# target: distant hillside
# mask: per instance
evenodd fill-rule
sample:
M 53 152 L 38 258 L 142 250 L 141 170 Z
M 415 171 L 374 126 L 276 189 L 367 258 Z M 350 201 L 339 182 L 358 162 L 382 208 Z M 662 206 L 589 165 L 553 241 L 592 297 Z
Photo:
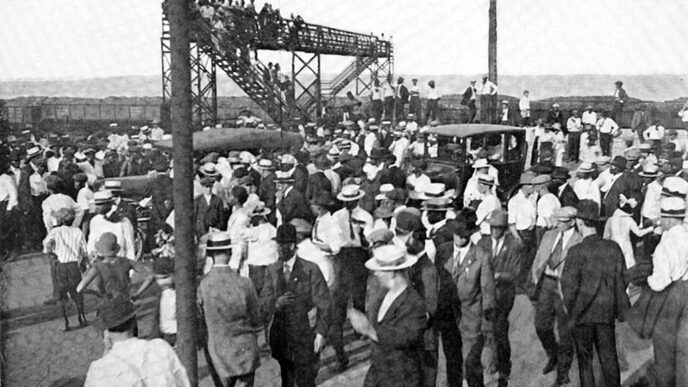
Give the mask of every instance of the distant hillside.
M 688 75 L 542 75 L 538 76 L 514 75 L 504 75 L 499 78 L 500 95 L 520 96 L 524 89 L 529 89 L 532 100 L 537 100 L 565 96 L 611 95 L 614 81 L 622 80 L 627 91 L 631 97 L 644 100 L 657 101 L 674 100 L 688 96 Z M 8 99 L 23 96 L 46 96 L 50 97 L 63 96 L 86 98 L 105 98 L 111 96 L 142 97 L 153 97 L 161 95 L 161 81 L 159 76 L 128 76 L 124 77 L 99 78 L 75 80 L 0 80 L 0 98 Z M 479 75 L 441 75 L 437 76 L 421 75 L 406 75 L 402 74 L 410 85 L 411 78 L 418 78 L 422 88 L 426 88 L 427 81 L 434 79 L 442 95 L 462 93 L 471 79 L 478 79 Z M 221 75 L 218 86 L 218 96 L 244 96 L 243 92 L 227 77 Z M 324 75 L 326 80 L 333 77 Z

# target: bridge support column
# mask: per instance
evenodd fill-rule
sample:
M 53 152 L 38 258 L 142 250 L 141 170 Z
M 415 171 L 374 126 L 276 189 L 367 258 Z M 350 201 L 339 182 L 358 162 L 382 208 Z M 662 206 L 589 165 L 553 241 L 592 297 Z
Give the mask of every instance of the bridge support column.
M 300 116 L 303 118 L 314 119 L 319 117 L 322 105 L 321 100 L 321 65 L 320 54 L 316 53 L 305 53 L 293 52 L 292 59 L 292 76 L 293 94 L 287 96 L 287 104 L 289 104 L 289 110 L 295 113 L 293 116 Z

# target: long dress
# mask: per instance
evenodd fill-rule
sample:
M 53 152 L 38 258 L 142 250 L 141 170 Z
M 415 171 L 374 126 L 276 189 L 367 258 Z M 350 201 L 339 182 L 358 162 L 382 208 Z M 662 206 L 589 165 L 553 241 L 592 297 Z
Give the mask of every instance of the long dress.
M 606 223 L 604 233 L 604 238 L 612 240 L 618 243 L 623 253 L 627 269 L 635 266 L 636 262 L 630 237 L 630 232 L 633 232 L 636 236 L 641 237 L 653 231 L 654 228 L 640 229 L 631 215 L 618 208 Z

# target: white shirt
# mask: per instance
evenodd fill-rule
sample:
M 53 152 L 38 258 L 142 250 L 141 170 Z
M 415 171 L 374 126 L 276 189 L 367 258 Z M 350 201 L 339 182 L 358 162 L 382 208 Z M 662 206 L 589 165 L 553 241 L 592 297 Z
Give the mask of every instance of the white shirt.
M 552 218 L 554 212 L 561 207 L 559 200 L 553 193 L 547 193 L 539 199 L 537 203 L 537 218 L 536 225 L 541 227 L 550 228 L 554 227 L 554 222 Z
M 63 208 L 72 208 L 75 212 L 75 219 L 72 225 L 78 227 L 83 215 L 83 209 L 70 197 L 63 194 L 51 194 L 42 202 L 43 219 L 46 231 L 50 231 L 55 226 L 56 220 L 53 213 Z
M 597 125 L 598 125 L 598 130 L 602 133 L 606 134 L 610 134 L 618 130 L 620 128 L 619 127 L 616 122 L 612 119 L 608 117 L 607 118 L 603 118 Z
M 408 176 L 406 180 L 406 184 L 413 186 L 414 189 L 409 191 L 409 199 L 417 200 L 423 193 L 423 188 L 432 183 L 431 182 L 430 178 L 426 175 L 424 173 L 419 176 L 417 176 L 413 173 Z
M 601 196 L 599 187 L 596 182 L 591 179 L 579 179 L 574 182 L 573 187 L 572 187 L 580 201 L 581 200 L 587 199 L 595 201 L 599 206 L 601 203 Z
M 589 124 L 595 126 L 597 122 L 597 114 L 593 111 L 586 111 L 588 110 L 584 111 L 582 115 L 581 120 L 583 124 Z
M 688 280 L 688 230 L 680 225 L 676 225 L 662 234 L 662 238 L 653 255 L 653 270 L 652 275 L 647 278 L 648 285 L 655 291 L 662 291 L 674 281 L 684 281 Z
M 38 172 L 34 172 L 29 178 L 29 182 L 31 190 L 31 196 L 38 196 L 43 195 L 48 193 L 47 186 L 43 177 Z
M 678 116 L 681 117 L 681 121 L 684 123 L 688 122 L 688 109 L 685 109 L 685 108 L 678 112 Z
M 530 113 L 530 101 L 529 97 L 523 96 L 519 101 L 519 110 L 521 110 L 523 118 L 524 117 L 529 117 Z M 526 115 L 523 114 L 525 113 Z
M 133 226 L 127 218 L 122 218 L 122 220 L 116 223 L 107 220 L 102 214 L 98 214 L 91 219 L 87 247 L 88 254 L 92 256 L 96 255 L 95 245 L 101 235 L 107 232 L 111 232 L 115 235 L 120 246 L 117 256 L 127 258 L 131 260 L 135 260 L 134 231 Z
M 336 224 L 332 215 L 328 212 L 316 218 L 313 226 L 312 235 L 312 240 L 316 246 L 319 244 L 327 245 L 332 252 L 327 254 L 337 255 L 341 249 L 342 241 Z
M 454 266 L 452 267 L 456 267 L 462 264 L 471 247 L 471 243 L 469 242 L 466 246 L 459 248 L 455 245 L 454 248 L 454 262 L 453 260 Z
M 365 238 L 373 231 L 373 218 L 368 212 L 357 206 L 351 211 L 352 219 L 350 228 L 350 219 L 349 212 L 345 207 L 335 212 L 332 216 L 332 221 L 338 229 L 342 247 L 361 247 L 360 233 L 361 229 Z M 353 238 L 351 238 L 351 228 L 353 228 Z
M 661 198 L 662 184 L 655 180 L 648 184 L 647 186 L 645 195 L 641 209 L 641 216 L 646 219 L 653 220 L 660 218 Z
M 297 255 L 301 258 L 316 264 L 319 268 L 330 290 L 334 284 L 334 268 L 333 263 L 329 255 L 324 252 L 309 239 L 305 239 L 297 245 Z
M 77 203 L 84 212 L 88 212 L 95 213 L 94 193 L 87 185 L 79 190 L 77 197 Z
M 115 342 L 110 351 L 101 358 L 92 362 L 88 371 L 84 387 L 118 387 L 122 386 L 135 387 L 160 386 L 177 387 L 186 387 L 190 386 L 186 372 L 172 347 L 162 339 L 145 340 L 136 338 L 131 338 L 123 341 Z
M 2 174 L 0 177 L 0 202 L 8 201 L 6 210 L 8 211 L 14 208 L 18 204 L 17 197 L 17 188 L 14 182 L 13 177 L 7 174 Z
M 154 141 L 161 141 L 164 135 L 165 134 L 163 129 L 158 127 L 151 129 L 151 140 Z
M 487 194 L 482 200 L 478 206 L 476 210 L 477 221 L 475 223 L 479 225 L 481 234 L 486 235 L 490 235 L 490 226 L 487 220 L 494 211 L 501 208 L 501 204 L 500 200 L 496 196 L 492 194 Z
M 580 132 L 582 128 L 582 122 L 581 118 L 571 116 L 567 121 L 567 130 L 570 132 Z
M 176 293 L 174 288 L 166 288 L 161 291 L 159 310 L 160 308 L 159 317 L 159 328 L 162 333 L 169 334 L 177 334 L 176 309 Z
M 517 230 L 519 231 L 532 229 L 535 225 L 537 216 L 536 199 L 536 195 L 530 195 L 528 198 L 521 189 L 520 191 L 510 199 L 508 203 L 508 224 L 515 224 Z
M 436 89 L 438 88 L 429 88 L 427 94 L 427 99 L 430 100 L 436 100 L 440 99 L 440 95 L 438 90 Z
M 406 137 L 401 137 L 393 142 L 390 146 L 389 150 L 396 156 L 396 161 L 394 165 L 400 168 L 404 160 L 407 150 L 409 147 L 409 141 Z
M 273 239 L 276 235 L 276 229 L 271 223 L 264 223 L 257 226 L 251 227 L 246 229 L 243 234 L 243 238 L 248 241 L 248 257 L 244 265 L 268 266 L 278 260 L 277 244 Z
M 385 82 L 382 87 L 382 97 L 385 98 L 393 98 L 394 96 L 394 88 L 389 83 Z
M 645 140 L 662 140 L 664 137 L 665 130 L 664 126 L 660 125 L 652 125 L 643 131 L 643 136 Z
M 595 183 L 599 188 L 601 190 L 606 187 L 607 188 L 603 191 L 606 192 L 611 185 L 610 186 L 610 182 L 613 180 L 613 176 L 611 173 L 609 168 L 607 168 L 600 172 L 600 173 L 596 179 L 594 181 Z
M 364 150 L 368 156 L 369 155 L 370 155 L 374 146 L 377 141 L 377 136 L 376 134 L 371 132 L 366 135 L 364 142 Z
M 490 80 L 486 80 L 482 85 L 479 94 L 484 95 L 496 95 L 497 93 L 497 85 L 491 81 Z
M 383 96 L 383 89 L 380 87 L 373 87 L 372 91 L 371 92 L 371 99 L 374 100 L 382 100 Z

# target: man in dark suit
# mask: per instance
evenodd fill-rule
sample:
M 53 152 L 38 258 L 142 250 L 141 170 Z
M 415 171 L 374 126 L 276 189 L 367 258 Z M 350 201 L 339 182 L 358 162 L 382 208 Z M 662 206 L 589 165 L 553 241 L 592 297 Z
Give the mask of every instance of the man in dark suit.
M 326 155 L 322 154 L 317 156 L 314 161 L 314 166 L 318 169 L 307 177 L 306 199 L 310 201 L 314 198 L 326 194 L 332 195 L 332 184 L 324 172 L 327 168 L 327 160 Z
M 147 185 L 144 192 L 144 197 L 151 197 L 151 219 L 148 225 L 148 240 L 152 243 L 155 241 L 154 234 L 161 229 L 166 220 L 173 208 L 173 179 L 168 175 L 169 164 L 165 159 L 161 158 L 154 162 L 154 167 L 156 171 L 156 176 Z
M 398 77 L 397 84 L 395 92 L 395 119 L 397 122 L 403 120 L 405 116 L 405 106 L 409 100 L 409 92 L 407 88 L 404 83 L 404 77 Z
M 568 132 L 565 123 L 564 117 L 562 112 L 558 103 L 554 103 L 551 110 L 548 113 L 547 117 L 546 122 L 549 126 L 552 126 L 557 123 L 565 136 Z
M 473 122 L 475 120 L 477 111 L 476 106 L 477 91 L 475 86 L 476 80 L 471 80 L 470 84 L 464 92 L 462 98 L 461 104 L 467 106 L 469 110 L 468 117 L 469 115 L 469 122 Z
M 616 156 L 612 161 L 610 168 L 610 172 L 614 177 L 614 181 L 608 191 L 604 194 L 603 201 L 603 217 L 610 217 L 618 207 L 619 199 L 621 194 L 629 198 L 640 198 L 642 187 L 642 179 L 636 173 L 627 170 L 627 160 L 622 156 Z
M 105 181 L 104 189 L 111 191 L 114 199 L 114 203 L 116 208 L 114 213 L 120 218 L 127 218 L 131 223 L 135 228 L 137 224 L 137 218 L 136 211 L 133 205 L 131 204 L 122 197 L 123 193 L 122 182 L 115 180 Z
M 315 218 L 310 208 L 309 202 L 300 191 L 296 190 L 294 186 L 294 179 L 285 172 L 278 172 L 274 181 L 276 185 L 278 202 L 276 206 L 280 214 L 281 218 L 282 224 L 289 223 L 292 219 L 299 218 L 312 222 Z
M 294 180 L 294 188 L 304 194 L 306 194 L 308 183 L 309 176 L 308 174 L 308 170 L 299 162 L 295 156 L 288 154 L 282 155 L 281 166 L 281 170 L 284 172 L 289 172 Z
M 582 387 L 595 387 L 592 363 L 593 344 L 595 346 L 601 365 L 605 386 L 620 386 L 620 376 L 619 363 L 616 350 L 615 319 L 623 320 L 631 304 L 625 291 L 627 285 L 623 279 L 623 272 L 626 268 L 623 254 L 618 244 L 612 241 L 603 239 L 596 231 L 599 209 L 596 202 L 589 200 L 582 200 L 577 209 L 576 224 L 583 237 L 582 241 L 569 249 L 566 265 L 561 276 L 561 286 L 565 305 L 567 309 L 568 325 L 572 332 L 578 360 L 580 383 Z
M 385 154 L 387 158 L 386 163 L 387 167 L 383 169 L 380 178 L 380 184 L 391 184 L 397 188 L 405 189 L 406 183 L 406 173 L 400 168 L 396 164 L 397 159 L 395 155 L 389 152 Z
M 579 200 L 577 195 L 568 181 L 570 178 L 569 170 L 564 167 L 555 167 L 555 168 L 551 176 L 552 180 L 550 187 L 550 192 L 553 192 L 557 196 L 562 207 L 569 206 L 575 208 Z
M 580 242 L 581 238 L 580 234 L 576 231 L 574 218 L 577 210 L 571 207 L 562 207 L 554 212 L 554 217 L 557 222 L 556 228 L 545 232 L 539 245 L 531 271 L 531 280 L 535 290 L 530 296 L 535 300 L 535 326 L 538 337 L 548 356 L 549 360 L 543 371 L 544 375 L 557 370 L 556 386 L 564 385 L 570 382 L 568 374 L 572 361 L 573 353 L 573 345 L 570 331 L 566 329 L 567 317 L 559 284 L 559 280 L 567 258 L 570 247 Z M 554 331 L 555 319 L 558 327 L 558 342 Z
M 450 273 L 455 288 L 458 303 L 454 305 L 454 316 L 460 316 L 459 328 L 462 353 L 464 361 L 463 370 L 469 387 L 483 386 L 483 368 L 481 362 L 481 356 L 485 340 L 485 334 L 491 335 L 495 301 L 494 277 L 489 262 L 489 253 L 482 248 L 471 242 L 471 237 L 478 229 L 474 222 L 468 222 L 463 218 L 446 221 L 453 234 L 453 242 L 440 246 L 437 252 L 436 262 L 445 273 Z M 447 370 L 451 365 L 447 364 Z
M 317 265 L 296 256 L 296 228 L 290 224 L 284 224 L 277 228 L 276 242 L 278 246 L 279 261 L 269 266 L 266 273 L 265 284 L 261 296 L 263 309 L 271 319 L 269 334 L 272 355 L 280 364 L 282 386 L 287 387 L 314 387 L 318 368 L 318 354 L 325 345 L 325 338 L 330 324 L 331 297 L 324 278 Z M 310 321 L 313 314 L 315 315 L 315 326 L 311 325 Z
M 224 203 L 217 195 L 212 194 L 212 188 L 215 182 L 215 177 L 204 177 L 200 180 L 203 187 L 203 193 L 194 199 L 194 218 L 196 235 L 199 239 L 213 228 L 217 230 L 224 230 L 226 227 L 226 221 Z
M 615 122 L 621 127 L 621 122 L 623 109 L 625 104 L 629 97 L 627 93 L 623 87 L 623 81 L 615 81 L 615 89 L 613 95 L 614 100 L 612 110 L 612 116 Z
M 477 245 L 490 253 L 490 264 L 494 273 L 495 291 L 495 306 L 494 337 L 496 346 L 497 370 L 499 372 L 498 387 L 507 387 L 511 370 L 511 349 L 509 341 L 509 315 L 514 304 L 516 289 L 516 282 L 519 276 L 523 271 L 523 266 L 525 262 L 522 245 L 516 241 L 511 233 L 507 233 L 508 227 L 508 217 L 506 212 L 498 210 L 490 214 L 489 222 L 491 235 L 482 237 Z
M 39 226 L 40 224 L 41 202 L 36 203 L 32 194 L 32 190 L 30 180 L 31 175 L 38 172 L 39 168 L 36 162 L 40 154 L 40 150 L 37 146 L 27 150 L 26 155 L 26 164 L 20 168 L 20 174 L 17 189 L 17 199 L 18 203 L 17 208 L 18 221 L 21 232 L 22 249 L 26 251 L 39 246 L 41 241 L 45 234 L 41 235 Z M 71 181 L 67 184 L 73 184 Z

